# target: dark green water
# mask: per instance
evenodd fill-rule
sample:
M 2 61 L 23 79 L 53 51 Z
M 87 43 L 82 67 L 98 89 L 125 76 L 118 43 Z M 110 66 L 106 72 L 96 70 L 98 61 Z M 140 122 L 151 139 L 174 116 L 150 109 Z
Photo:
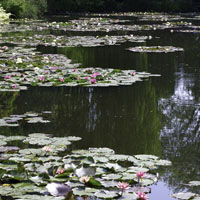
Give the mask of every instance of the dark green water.
M 69 48 L 60 48 L 39 46 L 38 50 L 45 53 L 60 53 L 65 55 L 74 62 L 81 63 L 83 67 L 95 67 L 129 69 L 134 69 L 137 71 L 146 71 L 152 73 L 161 74 L 161 77 L 154 77 L 142 82 L 138 82 L 130 86 L 126 86 L 102 88 L 84 88 L 80 87 L 68 88 L 40 88 L 34 87 L 19 93 L 0 93 L 0 113 L 1 117 L 8 116 L 11 114 L 22 114 L 28 111 L 40 112 L 45 111 L 51 111 L 52 113 L 45 116 L 52 122 L 49 124 L 23 124 L 18 128 L 0 128 L 0 133 L 11 135 L 26 135 L 30 133 L 38 132 L 51 133 L 57 136 L 65 136 L 72 135 L 82 137 L 82 141 L 74 144 L 73 148 L 104 147 L 109 147 L 114 149 L 117 153 L 133 155 L 134 154 L 153 154 L 172 161 L 173 166 L 169 168 L 160 170 L 160 179 L 157 185 L 152 187 L 151 200 L 171 200 L 170 194 L 185 190 L 198 192 L 198 188 L 192 189 L 183 185 L 190 181 L 195 180 L 200 180 L 200 106 L 200 34 L 190 33 L 171 33 L 169 29 L 160 31 L 149 31 L 139 32 L 140 35 L 151 35 L 153 39 L 141 44 L 146 46 L 165 45 L 185 48 L 184 52 L 172 53 L 134 53 L 126 50 L 126 47 L 137 46 L 137 43 L 127 43 L 122 45 L 112 46 L 84 48 L 85 47 Z

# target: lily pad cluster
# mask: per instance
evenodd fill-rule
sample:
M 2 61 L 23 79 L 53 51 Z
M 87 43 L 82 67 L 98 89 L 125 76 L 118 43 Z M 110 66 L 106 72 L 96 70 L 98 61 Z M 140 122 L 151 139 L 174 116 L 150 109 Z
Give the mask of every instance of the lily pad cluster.
M 41 114 L 29 112 L 27 113 L 26 113 L 22 115 L 12 115 L 8 117 L 3 117 L 5 118 L 0 119 L 0 126 L 6 127 L 5 126 L 11 127 L 15 127 L 20 126 L 20 124 L 25 122 L 33 124 L 31 123 L 47 123 L 51 122 L 48 120 L 44 120 L 42 116 L 41 115 Z
M 139 52 L 144 53 L 142 52 L 153 53 L 168 53 L 180 51 L 184 51 L 184 49 L 182 48 L 170 46 L 136 46 L 138 47 L 133 47 L 126 49 L 131 51 L 134 52 Z
M 107 148 L 90 148 L 87 150 L 75 150 L 71 151 L 66 148 L 73 142 L 82 138 L 72 136 L 64 137 L 53 137 L 49 134 L 39 133 L 34 133 L 27 136 L 11 136 L 7 137 L 2 135 L 0 136 L 1 140 L 0 157 L 0 193 L 2 197 L 11 197 L 15 199 L 53 199 L 52 196 L 56 199 L 65 199 L 66 195 L 72 195 L 82 197 L 90 197 L 100 199 L 111 199 L 115 198 L 122 199 L 139 199 L 139 194 L 147 197 L 145 193 L 151 192 L 148 186 L 157 182 L 157 176 L 150 171 L 155 170 L 160 166 L 170 166 L 172 162 L 165 160 L 161 160 L 157 157 L 152 155 L 139 155 L 133 156 L 127 155 L 115 154 L 114 150 Z M 17 147 L 5 146 L 8 142 L 19 140 L 28 145 L 22 149 Z
M 8 58 L 4 59 L 5 58 L 0 58 L 0 67 L 1 73 L 12 72 L 23 72 L 27 71 L 32 70 L 36 67 L 40 69 L 50 69 L 48 68 L 55 69 L 59 69 L 74 68 L 79 67 L 79 64 L 72 64 L 70 59 L 69 59 L 63 55 L 59 54 L 44 54 L 42 55 L 37 52 L 32 52 L 29 48 L 28 50 L 26 50 L 30 53 L 27 55 L 22 52 L 22 54 L 21 55 L 19 51 L 15 54 L 10 55 L 10 51 L 6 52 L 4 57 L 8 56 Z
M 42 68 L 35 67 L 33 71 L 32 70 L 19 72 L 11 72 L 3 74 L 4 80 L 0 81 L 0 91 L 18 91 L 29 85 L 36 86 L 45 86 L 49 87 L 54 86 L 75 86 L 100 87 L 126 85 L 130 85 L 137 81 L 141 81 L 143 78 L 147 78 L 151 76 L 160 76 L 158 75 L 154 75 L 149 73 L 141 72 L 136 72 L 132 70 L 106 69 L 96 68 L 60 69 L 55 68 L 57 67 L 52 67 L 46 66 L 45 69 L 40 69 Z
M 129 35 L 119 36 L 105 36 L 101 37 L 97 36 L 83 36 L 85 37 L 79 36 L 75 36 L 69 37 L 65 36 L 45 35 L 35 35 L 33 36 L 28 36 L 6 37 L 2 37 L 0 38 L 0 42 L 4 42 L 13 44 L 22 45 L 27 45 L 34 46 L 39 45 L 63 47 L 71 47 L 82 46 L 86 47 L 99 46 L 110 45 L 114 45 L 127 42 L 127 41 L 132 42 L 144 42 L 148 39 L 152 39 L 150 37 L 146 36 Z

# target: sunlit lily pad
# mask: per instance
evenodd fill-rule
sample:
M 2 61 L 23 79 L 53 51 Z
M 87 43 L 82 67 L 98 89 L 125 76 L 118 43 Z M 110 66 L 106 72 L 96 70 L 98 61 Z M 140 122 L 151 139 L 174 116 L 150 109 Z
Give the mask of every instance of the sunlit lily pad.
M 118 193 L 113 191 L 109 191 L 103 190 L 104 191 L 96 192 L 94 195 L 95 197 L 103 199 L 112 199 L 117 197 L 120 195 Z
M 197 195 L 195 193 L 187 192 L 183 193 L 182 192 L 174 194 L 173 193 L 172 197 L 183 200 L 188 200 L 193 198 Z
M 191 181 L 187 184 L 190 186 L 200 186 L 200 181 Z
M 183 48 L 168 46 L 149 46 L 151 47 L 143 46 L 140 46 L 136 47 L 132 47 L 127 49 L 133 52 L 140 52 L 155 53 L 167 53 L 180 51 L 184 51 L 184 49 Z

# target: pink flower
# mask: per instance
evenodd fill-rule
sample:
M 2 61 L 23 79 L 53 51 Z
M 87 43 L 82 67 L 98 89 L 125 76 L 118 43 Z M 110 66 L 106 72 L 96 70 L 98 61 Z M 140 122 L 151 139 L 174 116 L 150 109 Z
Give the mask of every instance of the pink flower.
M 133 77 L 136 73 L 135 72 L 131 72 L 131 74 Z
M 55 71 L 57 68 L 55 67 L 51 67 L 51 70 Z
M 85 80 L 89 80 L 89 77 L 85 77 Z
M 51 152 L 52 151 L 50 146 L 45 146 L 41 149 L 47 152 Z
M 96 72 L 90 76 L 93 78 L 97 78 L 95 77 L 99 75 L 99 74 L 100 73 Z
M 74 72 L 75 72 L 78 70 L 76 69 L 71 70 Z
M 50 71 L 48 70 L 44 72 L 47 74 L 50 74 Z
M 57 174 L 62 174 L 66 171 L 62 168 L 58 168 L 60 169 L 57 169 Z
M 137 177 L 140 179 L 141 179 L 146 175 L 145 172 L 136 172 Z
M 13 89 L 16 89 L 17 87 L 16 83 L 15 85 L 14 83 L 12 86 Z
M 90 80 L 91 84 L 95 84 L 96 82 L 96 78 L 95 80 L 94 78 Z
M 138 195 L 137 199 L 140 200 L 147 200 L 147 195 L 146 194 L 142 192 L 138 192 L 138 194 L 136 195 Z
M 119 182 L 117 186 L 118 188 L 124 190 L 129 188 L 129 184 L 125 182 Z
M 62 77 L 59 78 L 60 82 L 64 82 L 64 78 Z
M 42 74 L 41 76 L 39 76 L 38 80 L 41 82 L 45 80 L 45 78 Z
M 8 50 L 8 47 L 7 46 L 3 46 L 2 48 L 4 51 Z
M 5 78 L 7 80 L 9 80 L 11 77 L 11 75 L 6 75 Z
M 86 176 L 82 176 L 79 180 L 80 182 L 85 183 L 89 182 L 90 178 L 91 177 Z

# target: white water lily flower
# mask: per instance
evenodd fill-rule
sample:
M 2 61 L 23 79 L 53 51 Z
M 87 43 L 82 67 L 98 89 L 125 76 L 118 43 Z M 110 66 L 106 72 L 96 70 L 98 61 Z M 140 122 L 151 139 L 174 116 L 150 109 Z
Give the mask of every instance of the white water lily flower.
M 24 61 L 20 58 L 17 58 L 16 64 L 17 63 L 18 64 L 23 62 Z
M 81 183 L 85 183 L 89 182 L 90 178 L 91 177 L 86 176 L 82 176 L 79 180 Z

